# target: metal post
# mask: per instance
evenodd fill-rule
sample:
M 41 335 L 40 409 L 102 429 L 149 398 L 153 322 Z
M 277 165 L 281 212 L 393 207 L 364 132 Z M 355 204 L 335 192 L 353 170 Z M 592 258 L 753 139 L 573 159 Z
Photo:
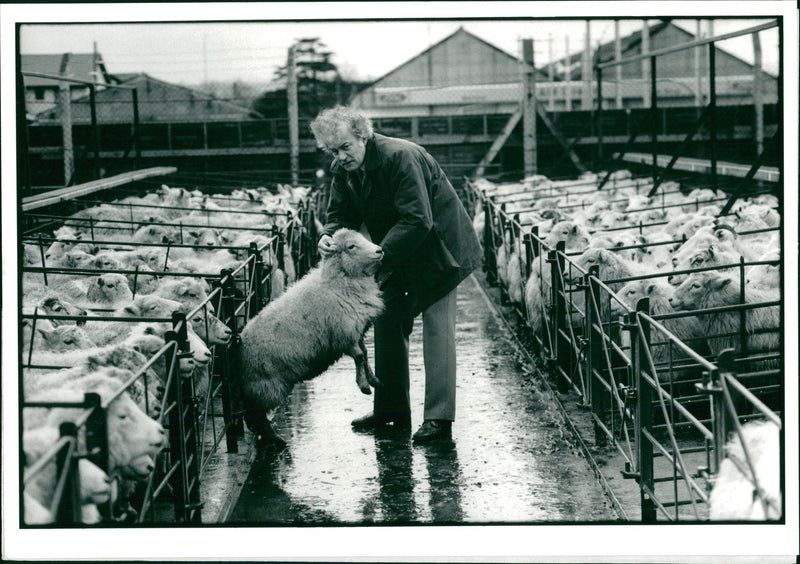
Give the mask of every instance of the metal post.
M 753 81 L 754 126 L 755 138 L 755 147 L 756 155 L 762 154 L 764 141 L 763 106 L 763 92 L 762 83 L 763 79 L 762 66 L 762 52 L 759 33 L 757 32 L 752 34 L 754 52 Z
M 637 399 L 635 430 L 636 443 L 638 447 L 637 451 L 641 509 L 642 521 L 646 523 L 655 523 L 657 519 L 655 504 L 649 492 L 654 491 L 653 446 L 650 439 L 646 437 L 644 431 L 652 433 L 653 418 L 652 407 L 652 388 L 645 382 L 644 373 L 649 370 L 649 364 L 647 358 L 647 350 L 650 346 L 650 323 L 638 316 L 638 312 L 649 313 L 649 299 L 643 298 L 636 305 L 636 312 L 631 314 L 629 321 L 630 325 L 634 326 L 631 341 L 633 347 L 632 358 L 634 365 L 635 390 Z
M 596 68 L 597 92 L 597 155 L 598 169 L 603 160 L 603 135 L 602 108 L 603 104 L 602 83 L 602 68 Z
M 526 177 L 537 173 L 537 150 L 536 127 L 537 116 L 536 111 L 536 85 L 533 42 L 530 38 L 522 41 L 523 60 L 522 64 L 523 72 L 523 143 L 524 173 Z
M 717 185 L 717 159 L 716 155 L 717 133 L 716 98 L 715 71 L 715 42 L 709 43 L 709 86 L 710 98 L 709 102 L 710 108 L 710 130 L 709 145 L 711 165 L 711 188 L 716 191 Z
M 555 100 L 554 65 L 553 42 L 553 38 L 551 34 L 548 34 L 548 56 L 549 60 L 548 67 L 548 81 L 549 85 L 548 96 L 548 111 L 552 112 L 555 111 Z
M 132 91 L 133 113 L 133 142 L 135 149 L 135 168 L 138 170 L 141 166 L 141 155 L 140 132 L 140 119 L 139 115 L 138 92 L 138 88 L 133 88 Z
M 623 100 L 621 84 L 622 80 L 622 65 L 616 65 L 615 69 L 616 77 L 615 95 L 616 109 L 623 109 Z M 615 19 L 614 23 L 615 43 L 615 61 L 620 61 L 622 57 L 621 52 L 621 44 L 619 20 Z
M 251 264 L 251 274 L 252 286 L 248 291 L 249 298 L 248 319 L 255 317 L 262 307 L 263 295 L 262 283 L 263 275 L 263 262 L 259 253 L 255 242 L 249 243 L 248 260 Z
M 238 436 L 243 435 L 243 426 L 241 418 L 236 415 L 239 411 L 240 373 L 238 369 L 241 338 L 238 333 L 238 328 L 235 311 L 235 302 L 233 292 L 232 269 L 223 269 L 219 283 L 222 290 L 222 298 L 220 302 L 221 318 L 223 322 L 227 323 L 232 335 L 228 346 L 225 350 L 223 367 L 226 371 L 224 375 L 225 381 L 221 389 L 223 413 L 223 418 L 226 428 L 226 444 L 228 453 L 238 453 Z
M 297 80 L 295 70 L 295 44 L 288 49 L 287 76 L 287 87 L 288 107 L 290 154 L 291 185 L 296 187 L 298 185 L 299 169 L 299 134 L 298 111 L 297 88 Z
M 71 106 L 70 91 L 69 84 L 65 82 L 59 82 L 59 101 L 61 108 L 61 121 L 62 131 L 64 184 L 67 186 L 73 183 L 73 178 L 75 169 L 74 164 L 74 150 L 72 134 Z
M 169 411 L 169 422 L 168 426 L 170 463 L 179 465 L 178 471 L 174 472 L 170 480 L 174 504 L 174 512 L 175 520 L 179 522 L 185 522 L 187 517 L 185 509 L 188 496 L 187 487 L 188 478 L 185 463 L 187 454 L 184 440 L 183 419 L 183 399 L 180 390 L 182 383 L 179 366 L 180 362 L 180 355 L 178 334 L 174 331 L 166 331 L 165 336 L 166 343 L 175 343 L 165 353 L 166 366 L 174 372 L 170 377 L 171 384 L 165 392 L 167 396 L 167 402 L 176 406 Z
M 565 266 L 565 241 L 559 241 L 555 251 L 549 251 L 548 260 L 551 264 L 552 304 L 552 320 L 551 325 L 554 329 L 554 357 L 556 361 L 557 377 L 557 387 L 559 392 L 566 393 L 570 387 L 565 375 L 569 373 L 571 364 L 571 351 L 568 341 L 563 335 L 567 330 L 566 326 L 567 314 L 566 299 L 564 293 L 564 286 L 562 276 Z
M 100 129 L 97 118 L 96 97 L 96 89 L 93 84 L 89 86 L 90 90 L 90 109 L 91 117 L 92 139 L 94 154 L 94 179 L 100 179 L 103 175 L 101 171 L 100 148 Z
M 658 146 L 658 130 L 659 126 L 657 102 L 656 79 L 656 57 L 650 57 L 651 65 L 651 72 L 650 76 L 651 88 L 651 130 L 652 152 L 652 174 L 653 178 L 657 178 L 658 168 L 657 164 Z
M 591 93 L 591 56 L 590 33 L 590 20 L 587 19 L 586 22 L 584 38 L 584 48 L 582 62 L 582 100 L 581 109 L 587 111 L 591 110 L 592 106 Z
M 693 50 L 694 52 L 694 68 L 696 85 L 695 90 L 695 105 L 699 107 L 703 105 L 702 74 L 702 64 L 701 62 L 703 50 L 701 46 L 695 46 Z M 699 18 L 696 22 L 696 30 L 695 39 L 699 40 L 701 37 L 701 21 Z
M 78 457 L 69 455 L 71 450 L 69 445 L 65 445 L 56 455 L 56 477 L 67 475 L 65 480 L 61 498 L 59 501 L 55 516 L 56 523 L 63 524 L 79 523 L 81 519 L 81 503 L 80 482 L 78 472 Z M 71 437 L 77 445 L 77 426 L 71 422 L 64 422 L 59 425 L 60 437 Z
M 17 151 L 16 163 L 17 165 L 17 186 L 19 197 L 27 196 L 32 194 L 28 148 L 29 147 L 28 130 L 25 100 L 25 90 L 24 75 L 21 74 L 20 33 L 15 33 L 15 43 L 16 49 L 15 54 L 17 74 L 16 75 L 16 97 L 19 102 L 16 109 L 16 129 Z
M 648 92 L 647 87 L 648 79 L 655 76 L 655 68 L 648 66 L 648 58 L 644 57 L 641 62 L 642 67 L 643 89 L 642 107 L 645 108 L 651 104 L 651 100 L 648 100 Z M 642 22 L 644 23 L 641 34 L 641 50 L 642 54 L 648 54 L 650 51 L 650 44 L 649 27 L 646 19 Z M 652 62 L 652 57 L 649 58 Z
M 600 294 L 600 289 L 597 280 L 599 273 L 599 265 L 594 265 L 584 277 L 585 330 L 584 334 L 587 335 L 586 364 L 588 398 L 584 398 L 584 403 L 588 402 L 594 416 L 593 423 L 595 445 L 599 447 L 607 445 L 607 437 L 600 424 L 604 419 L 607 411 L 605 397 L 607 392 L 602 384 L 598 381 L 604 369 L 602 360 L 603 356 L 603 342 L 602 319 L 596 318 L 594 304 L 596 299 Z

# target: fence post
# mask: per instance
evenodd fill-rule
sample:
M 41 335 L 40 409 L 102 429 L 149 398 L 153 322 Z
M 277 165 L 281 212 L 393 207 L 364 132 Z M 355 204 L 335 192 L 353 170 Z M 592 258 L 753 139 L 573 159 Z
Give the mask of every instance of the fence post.
M 562 275 L 565 265 L 565 241 L 559 241 L 555 251 L 548 252 L 548 260 L 551 264 L 551 285 L 552 289 L 551 302 L 551 323 L 554 333 L 554 345 L 553 358 L 555 362 L 558 392 L 566 393 L 570 387 L 566 377 L 570 369 L 571 352 L 568 346 L 568 339 L 563 335 L 566 331 L 566 303 Z
M 711 165 L 711 186 L 712 190 L 717 190 L 717 158 L 716 154 L 717 136 L 716 96 L 715 73 L 715 61 L 716 57 L 715 42 L 709 43 L 709 85 L 710 127 L 709 146 Z
M 56 478 L 66 473 L 64 486 L 55 516 L 55 522 L 59 524 L 79 523 L 81 519 L 80 482 L 78 472 L 78 459 L 74 454 L 74 450 L 67 444 L 58 451 L 56 458 Z M 64 422 L 59 425 L 60 437 L 71 437 L 77 446 L 77 426 L 71 422 Z
M 141 155 L 140 132 L 139 112 L 138 101 L 138 90 L 135 86 L 132 90 L 133 116 L 134 123 L 133 126 L 133 141 L 135 149 L 135 168 L 138 169 L 141 167 Z
M 101 398 L 99 394 L 93 392 L 84 394 L 84 402 L 92 411 L 86 422 L 86 431 L 85 429 L 87 459 L 105 472 L 109 472 L 109 456 L 108 443 L 107 420 L 106 413 L 102 406 Z M 111 507 L 112 503 L 110 499 L 101 510 L 107 516 L 111 516 Z
M 185 315 L 176 311 L 172 316 L 174 330 L 166 332 L 167 342 L 175 342 L 175 359 L 168 357 L 169 361 L 174 362 L 177 372 L 172 378 L 173 385 L 167 390 L 169 402 L 176 405 L 169 413 L 170 424 L 169 435 L 171 456 L 174 464 L 174 455 L 178 455 L 180 468 L 173 476 L 173 491 L 176 495 L 175 510 L 176 522 L 200 523 L 202 503 L 200 499 L 200 463 L 198 451 L 198 437 L 192 389 L 193 381 L 191 375 L 185 378 L 178 367 L 181 358 L 191 354 L 187 338 L 187 327 Z
M 655 179 L 658 175 L 658 166 L 657 162 L 658 148 L 658 133 L 659 125 L 657 99 L 657 83 L 656 79 L 657 75 L 656 60 L 655 56 L 649 58 L 651 62 L 650 69 L 651 107 L 651 130 L 652 152 L 652 177 Z
M 223 418 L 226 429 L 226 445 L 228 453 L 238 453 L 238 439 L 244 432 L 239 409 L 239 391 L 240 374 L 238 370 L 241 337 L 239 335 L 234 303 L 232 269 L 223 269 L 219 283 L 222 293 L 222 298 L 220 304 L 221 318 L 231 330 L 232 334 L 223 356 L 223 366 L 221 396 L 223 412 Z
M 488 285 L 493 285 L 496 281 L 496 263 L 494 234 L 494 223 L 492 213 L 492 207 L 489 202 L 488 197 L 484 201 L 484 269 L 486 273 L 486 277 Z
M 261 253 L 258 251 L 256 242 L 249 243 L 248 259 L 251 263 L 251 287 L 248 292 L 249 298 L 247 319 L 251 319 L 257 315 L 263 305 L 262 301 L 263 291 L 262 285 L 263 275 L 263 262 L 261 258 Z
M 103 177 L 101 166 L 100 153 L 101 148 L 100 137 L 100 128 L 97 117 L 96 102 L 96 89 L 93 84 L 89 86 L 90 92 L 90 108 L 91 116 L 92 142 L 94 150 L 94 165 L 95 173 L 94 178 L 99 179 Z
M 635 428 L 635 437 L 637 448 L 638 479 L 639 483 L 642 521 L 646 523 L 653 523 L 657 522 L 656 507 L 651 495 L 654 489 L 653 446 L 650 440 L 644 433 L 652 434 L 653 417 L 652 406 L 652 389 L 644 380 L 644 373 L 649 370 L 647 351 L 650 346 L 650 323 L 639 316 L 639 312 L 649 313 L 649 298 L 643 298 L 636 303 L 636 311 L 629 315 L 629 324 L 633 333 L 631 339 L 632 350 L 631 354 L 634 371 L 635 390 L 637 401 Z
M 584 277 L 585 315 L 585 332 L 587 344 L 586 359 L 587 386 L 591 411 L 594 417 L 593 422 L 595 445 L 599 447 L 607 445 L 607 437 L 601 425 L 604 421 L 608 403 L 606 399 L 608 392 L 600 381 L 604 370 L 603 355 L 603 342 L 602 319 L 596 316 L 594 305 L 600 294 L 600 288 L 597 282 L 599 274 L 599 265 L 594 265 Z M 599 326 L 596 330 L 595 325 Z M 608 381 L 610 386 L 610 377 Z

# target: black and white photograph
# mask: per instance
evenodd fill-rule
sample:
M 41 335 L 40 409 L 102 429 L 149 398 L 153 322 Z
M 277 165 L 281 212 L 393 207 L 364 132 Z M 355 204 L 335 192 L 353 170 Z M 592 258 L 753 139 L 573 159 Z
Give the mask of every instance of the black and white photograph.
M 42 560 L 538 562 L 796 562 L 798 546 L 798 11 L 794 2 L 440 2 L 335 2 L 7 4 L 0 6 L 0 68 L 2 72 L 2 495 L 3 560 Z

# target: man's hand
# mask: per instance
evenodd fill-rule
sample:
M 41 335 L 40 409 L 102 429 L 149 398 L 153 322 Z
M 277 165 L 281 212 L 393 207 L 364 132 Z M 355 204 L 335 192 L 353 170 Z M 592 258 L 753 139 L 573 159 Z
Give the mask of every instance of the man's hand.
M 333 239 L 330 235 L 323 235 L 320 239 L 318 243 L 318 250 L 322 258 L 326 258 L 334 253 L 336 249 Z

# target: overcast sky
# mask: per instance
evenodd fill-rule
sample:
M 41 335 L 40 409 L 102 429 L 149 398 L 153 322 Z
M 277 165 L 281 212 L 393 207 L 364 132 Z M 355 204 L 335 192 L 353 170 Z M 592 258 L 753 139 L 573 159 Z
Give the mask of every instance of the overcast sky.
M 297 39 L 303 37 L 319 37 L 335 55 L 334 60 L 341 68 L 345 76 L 365 79 L 378 78 L 450 34 L 460 26 L 513 55 L 518 55 L 521 38 L 534 38 L 537 65 L 562 57 L 568 48 L 573 53 L 582 49 L 586 24 L 583 20 L 478 20 L 464 21 L 399 21 L 395 20 L 320 22 L 201 22 L 159 23 L 33 24 L 20 26 L 20 52 L 24 54 L 47 53 L 91 53 L 96 43 L 110 73 L 145 72 L 160 79 L 183 84 L 199 84 L 206 78 L 211 81 L 269 82 L 276 66 L 285 64 L 288 47 Z M 761 32 L 765 69 L 774 72 L 777 68 L 777 29 Z M 612 20 L 594 19 L 589 25 L 592 46 L 614 40 L 614 25 Z M 749 61 L 753 60 L 752 38 L 748 36 L 724 42 L 719 46 Z M 769 21 L 762 19 L 714 20 L 713 31 L 718 35 Z M 621 20 L 620 32 L 623 37 L 642 28 L 642 20 Z M 697 20 L 685 19 L 674 22 L 694 34 Z M 702 33 L 709 33 L 710 22 L 704 19 L 701 24 Z

